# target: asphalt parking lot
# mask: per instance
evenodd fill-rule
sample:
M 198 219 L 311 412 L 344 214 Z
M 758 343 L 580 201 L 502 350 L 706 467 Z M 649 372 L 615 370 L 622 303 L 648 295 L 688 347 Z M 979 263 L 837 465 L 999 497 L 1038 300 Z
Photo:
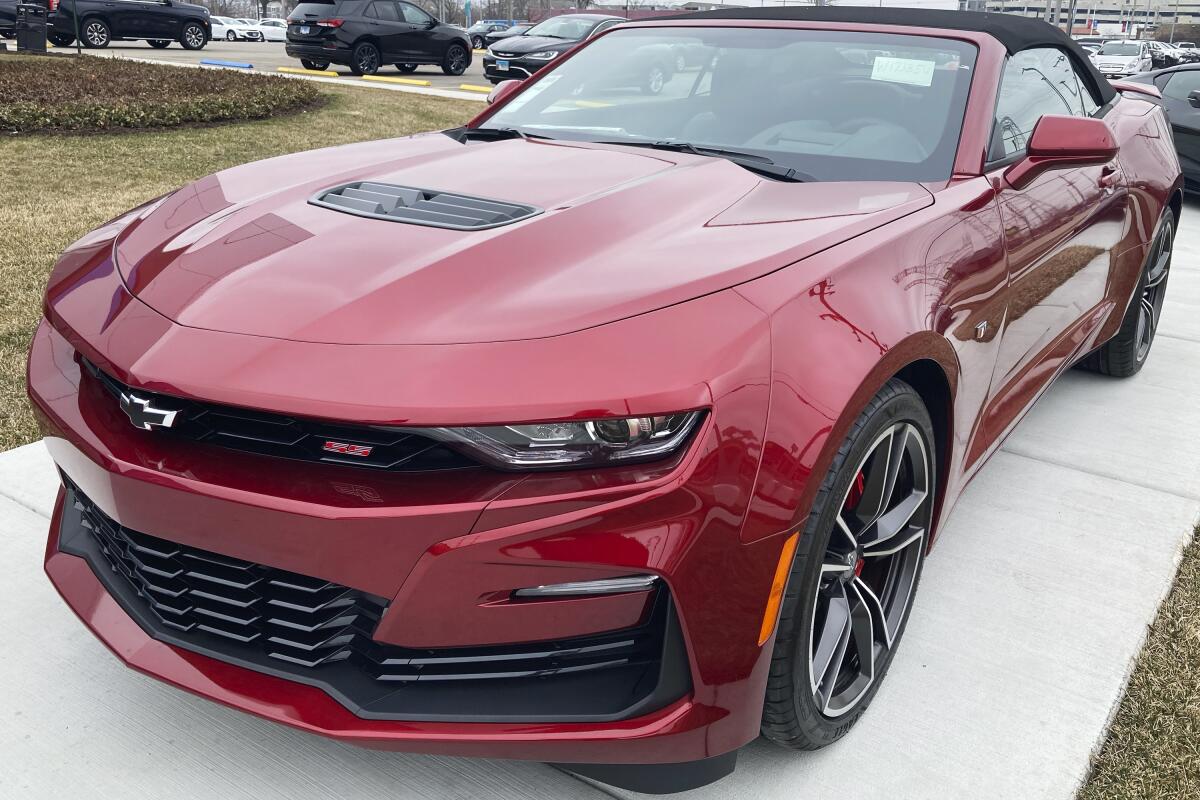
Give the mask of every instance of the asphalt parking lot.
M 114 42 L 103 50 L 83 50 L 86 54 L 113 57 L 142 58 L 176 63 L 198 65 L 204 60 L 217 60 L 253 64 L 253 72 L 278 73 L 280 67 L 300 69 L 300 62 L 286 55 L 283 42 L 231 42 L 219 40 L 210 42 L 204 49 L 197 51 L 186 51 L 176 43 L 165 49 L 156 49 L 141 41 Z M 437 66 L 420 66 L 415 73 L 403 75 L 390 66 L 380 70 L 379 76 L 400 79 L 427 81 L 432 89 L 461 91 L 464 84 L 477 87 L 481 90 L 490 90 L 491 84 L 483 77 L 481 53 L 474 53 L 470 68 L 461 76 L 447 76 Z M 331 65 L 329 70 L 350 81 L 364 83 L 361 78 L 355 77 L 347 66 Z M 484 91 L 478 91 L 480 97 L 486 96 Z M 410 82 L 396 85 L 413 86 Z

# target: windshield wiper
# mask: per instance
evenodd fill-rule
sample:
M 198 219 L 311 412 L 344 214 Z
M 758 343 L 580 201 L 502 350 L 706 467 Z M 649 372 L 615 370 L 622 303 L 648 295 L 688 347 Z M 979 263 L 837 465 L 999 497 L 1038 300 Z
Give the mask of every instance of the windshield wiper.
M 701 145 L 675 140 L 643 141 L 632 140 L 603 142 L 607 144 L 637 146 L 702 156 L 723 158 L 753 172 L 784 181 L 795 182 L 806 182 L 816 180 L 812 176 L 798 171 L 793 168 L 778 164 L 768 157 L 753 153 L 731 149 Z

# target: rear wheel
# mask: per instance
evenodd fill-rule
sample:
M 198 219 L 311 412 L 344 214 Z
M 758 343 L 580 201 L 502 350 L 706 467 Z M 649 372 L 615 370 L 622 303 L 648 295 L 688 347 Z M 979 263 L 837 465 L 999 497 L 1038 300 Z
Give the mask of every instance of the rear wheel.
M 372 43 L 364 42 L 354 48 L 350 64 L 352 72 L 357 75 L 373 75 L 378 71 L 380 64 L 380 52 Z
M 763 736 L 793 749 L 817 749 L 837 741 L 859 719 L 875 695 L 902 637 L 922 570 L 934 504 L 936 482 L 932 423 L 925 407 L 914 388 L 894 378 L 875 396 L 859 417 L 835 457 L 801 533 L 780 614 L 762 721 Z
M 400 72 L 405 74 L 414 73 L 417 69 L 418 65 L 409 63 L 398 63 L 393 66 Z
M 207 44 L 207 33 L 202 25 L 193 22 L 185 24 L 180 37 L 180 43 L 185 50 L 200 50 Z
M 1175 222 L 1174 212 L 1168 211 L 1160 226 L 1118 333 L 1103 346 L 1078 363 L 1081 368 L 1116 377 L 1129 377 L 1141 370 L 1151 350 L 1164 302 L 1173 249 Z
M 329 66 L 330 62 L 306 59 L 301 59 L 302 66 L 306 69 L 314 71 L 325 71 Z
M 464 46 L 460 44 L 453 44 L 447 49 L 442 66 L 442 70 L 446 75 L 459 76 L 465 72 L 470 62 L 469 54 Z
M 104 21 L 97 18 L 86 19 L 83 25 L 81 38 L 84 46 L 90 48 L 106 48 L 111 41 L 111 33 L 109 27 Z
M 163 49 L 169 47 L 170 43 L 170 40 L 148 40 L 148 44 L 152 47 L 158 49 Z

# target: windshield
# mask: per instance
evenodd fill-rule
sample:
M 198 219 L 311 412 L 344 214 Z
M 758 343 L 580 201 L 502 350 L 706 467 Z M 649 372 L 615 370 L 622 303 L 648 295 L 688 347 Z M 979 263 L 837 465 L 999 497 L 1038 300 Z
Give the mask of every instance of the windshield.
M 1100 49 L 1098 54 L 1102 55 L 1120 57 L 1127 57 L 1138 56 L 1140 52 L 1140 46 L 1132 43 L 1117 42 L 1115 43 L 1107 43 Z
M 950 177 L 977 50 L 969 43 L 942 38 L 839 31 L 720 27 L 617 29 L 594 40 L 513 98 L 479 127 L 514 129 L 533 136 L 678 148 L 682 142 L 703 150 L 738 151 L 792 170 L 806 180 L 944 180 Z
M 535 25 L 525 33 L 530 36 L 542 36 L 572 40 L 580 40 L 586 38 L 589 33 L 601 20 L 589 18 L 583 18 L 567 16 L 556 16 Z

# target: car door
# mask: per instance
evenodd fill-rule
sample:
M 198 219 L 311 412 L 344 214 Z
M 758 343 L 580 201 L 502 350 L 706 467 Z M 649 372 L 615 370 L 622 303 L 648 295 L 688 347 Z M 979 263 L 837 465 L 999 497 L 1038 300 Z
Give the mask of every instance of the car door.
M 411 3 L 399 2 L 398 6 L 405 29 L 401 40 L 404 51 L 410 58 L 427 61 L 437 60 L 445 44 L 439 42 L 433 31 L 436 25 L 436 20 L 426 12 Z
M 156 0 L 112 0 L 104 4 L 110 8 L 114 37 L 172 39 L 177 37 L 178 32 L 174 23 L 176 19 L 171 10 Z
M 368 31 L 380 46 L 382 61 L 389 63 L 399 62 L 405 54 L 404 38 L 410 27 L 401 18 L 395 2 L 391 0 L 373 0 L 364 10 Z
M 1128 197 L 1117 159 L 1109 164 L 1049 170 L 1019 190 L 1004 181 L 1004 170 L 1025 156 L 1027 142 L 1042 115 L 1102 115 L 1096 99 L 1065 52 L 1054 48 L 1034 48 L 1014 54 L 1006 63 L 996 108 L 988 174 L 996 185 L 1007 254 L 1008 280 L 1006 311 L 995 368 L 989 419 L 985 421 L 990 437 L 998 437 L 1078 349 L 1082 321 L 1106 300 L 1113 257 L 1122 251 L 1121 244 L 1130 221 Z
M 1175 146 L 1185 177 L 1191 176 L 1194 190 L 1196 176 L 1200 175 L 1200 94 L 1194 101 L 1191 97 L 1193 92 L 1200 92 L 1200 69 L 1183 68 L 1156 77 L 1155 82 L 1163 96 L 1163 101 L 1172 129 Z

